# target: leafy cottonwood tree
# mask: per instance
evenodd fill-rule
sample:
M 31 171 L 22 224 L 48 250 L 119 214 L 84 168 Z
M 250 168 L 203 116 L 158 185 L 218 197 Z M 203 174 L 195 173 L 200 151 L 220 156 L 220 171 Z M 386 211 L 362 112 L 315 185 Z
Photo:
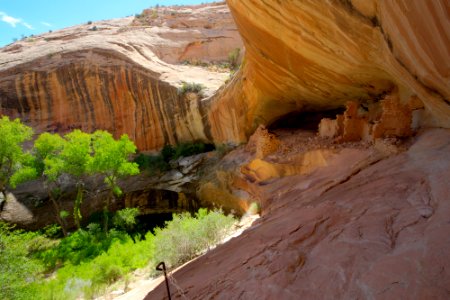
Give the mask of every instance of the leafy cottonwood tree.
M 32 156 L 28 153 L 23 151 L 23 143 L 28 140 L 30 140 L 33 133 L 31 128 L 21 123 L 19 119 L 11 120 L 6 116 L 3 116 L 0 120 L 0 191 L 2 198 L 0 202 L 0 211 L 6 198 L 6 191 L 8 187 L 15 188 L 17 184 L 32 179 L 36 176 L 36 171 L 32 165 Z
M 81 212 L 81 206 L 83 198 L 85 181 L 86 177 L 89 173 L 92 159 L 91 135 L 77 129 L 69 133 L 64 136 L 65 140 L 64 146 L 59 155 L 61 162 L 55 162 L 55 165 L 57 172 L 66 173 L 72 176 L 76 181 L 76 185 L 77 193 L 74 204 L 74 220 L 77 227 L 80 228 L 80 222 L 82 217 Z
M 135 153 L 136 147 L 133 142 L 129 139 L 127 135 L 123 135 L 116 141 L 111 134 L 105 131 L 98 130 L 92 134 L 92 143 L 93 155 L 91 163 L 91 172 L 95 174 L 100 174 L 104 179 L 109 191 L 104 203 L 104 231 L 107 232 L 108 226 L 108 212 L 111 200 L 116 196 L 120 196 L 122 191 L 118 183 L 118 179 L 127 176 L 139 174 L 139 168 L 137 164 L 129 161 L 130 155 Z
M 66 142 L 62 137 L 57 134 L 43 133 L 35 140 L 34 145 L 35 166 L 38 175 L 42 177 L 44 181 L 44 185 L 47 190 L 47 193 L 54 207 L 56 218 L 62 229 L 64 236 L 67 236 L 67 224 L 65 218 L 67 216 L 67 212 L 61 210 L 60 201 L 62 195 L 62 191 L 59 180 L 61 175 L 63 174 L 64 166 L 64 162 L 61 157 L 61 152 L 64 148 Z

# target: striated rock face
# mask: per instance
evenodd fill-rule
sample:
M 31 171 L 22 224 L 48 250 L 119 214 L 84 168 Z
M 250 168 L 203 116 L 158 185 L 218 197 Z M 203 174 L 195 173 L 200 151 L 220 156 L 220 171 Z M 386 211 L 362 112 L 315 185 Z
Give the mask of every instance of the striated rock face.
M 178 95 L 177 89 L 183 81 L 199 83 L 205 85 L 204 94 L 207 98 L 224 83 L 230 74 L 217 68 L 202 68 L 190 65 L 174 65 L 185 60 L 200 58 L 206 62 L 227 61 L 230 51 L 243 46 L 229 11 L 224 3 L 192 7 L 161 8 L 158 18 L 152 23 L 136 24 L 136 20 L 129 18 L 106 21 L 72 27 L 59 31 L 29 38 L 0 49 L 0 113 L 21 118 L 38 131 L 48 131 L 63 132 L 75 128 L 86 130 L 105 129 L 117 135 L 127 133 L 141 151 L 157 149 L 167 143 L 210 139 L 209 126 L 204 118 L 207 101 L 194 94 Z
M 160 44 L 155 50 L 155 54 L 164 61 L 170 63 L 189 62 L 193 63 L 212 62 L 222 62 L 226 60 L 232 49 L 238 48 L 242 48 L 242 42 L 239 33 L 227 7 L 223 1 L 215 4 L 205 4 L 193 6 L 173 7 L 166 7 L 147 9 L 141 14 L 135 18 L 131 25 L 136 26 L 168 27 L 172 30 L 160 30 L 159 36 L 170 41 L 177 41 L 177 43 Z
M 302 111 L 331 109 L 344 106 L 347 101 L 355 101 L 368 104 L 377 102 L 392 91 L 398 90 L 400 102 L 404 104 L 413 96 L 425 105 L 417 121 L 418 125 L 450 127 L 450 33 L 449 2 L 445 0 L 428 1 L 414 0 L 385 1 L 381 0 L 291 1 L 227 0 L 245 44 L 246 52 L 244 62 L 237 76 L 218 96 L 211 108 L 210 121 L 213 126 L 211 131 L 215 140 L 244 140 L 261 124 L 267 125 L 293 111 Z
M 113 20 L 74 27 L 18 42 L 2 49 L 0 57 L 0 113 L 21 117 L 40 130 L 63 131 L 73 128 L 92 130 L 99 128 L 107 129 L 117 134 L 128 133 L 141 150 L 158 149 L 164 144 L 198 139 L 219 142 L 244 142 L 260 124 L 269 125 L 291 112 L 328 110 L 344 106 L 350 100 L 367 106 L 378 102 L 394 92 L 403 106 L 413 97 L 421 106 L 412 116 L 412 127 L 435 126 L 450 127 L 450 64 L 449 3 L 444 0 L 426 2 L 419 0 L 384 1 L 380 0 L 290 1 L 248 1 L 228 0 L 228 4 L 236 22 L 237 30 L 225 3 L 189 7 L 172 7 L 147 10 L 134 19 Z M 223 83 L 229 74 L 192 66 L 172 65 L 186 61 L 195 64 L 214 61 L 224 61 L 233 49 L 243 47 L 239 32 L 245 44 L 245 58 L 238 74 L 211 99 L 185 98 L 176 94 L 182 80 L 204 84 L 206 96 L 211 96 Z
M 263 215 L 254 226 L 239 236 L 188 264 L 173 274 L 178 285 L 190 299 L 416 299 L 447 299 L 450 282 L 450 238 L 448 240 L 450 207 L 448 196 L 450 189 L 447 179 L 450 175 L 450 130 L 435 129 L 421 133 L 409 150 L 390 156 L 373 148 L 356 147 L 336 149 L 318 160 L 311 158 L 310 163 L 324 161 L 320 167 L 308 172 L 254 184 L 259 193 Z M 147 295 L 146 299 L 164 299 L 166 291 L 165 287 L 162 283 L 158 288 Z M 289 155 L 279 155 L 278 159 L 289 159 Z M 172 290 L 172 297 L 179 295 L 179 290 Z

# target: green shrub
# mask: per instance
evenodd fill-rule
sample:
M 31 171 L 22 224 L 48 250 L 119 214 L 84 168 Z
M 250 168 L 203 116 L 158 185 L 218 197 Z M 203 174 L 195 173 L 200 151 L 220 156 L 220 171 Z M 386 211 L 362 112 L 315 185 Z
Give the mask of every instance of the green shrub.
M 221 211 L 215 211 L 209 212 L 205 209 L 200 209 L 194 218 L 189 213 L 177 214 L 173 214 L 173 220 L 166 223 L 166 228 L 157 228 L 155 231 L 155 262 L 164 261 L 170 268 L 181 264 L 197 256 L 200 252 L 205 250 L 216 244 L 226 236 L 231 229 L 235 219 L 231 216 L 224 216 Z
M 183 95 L 189 92 L 198 94 L 201 97 L 203 97 L 203 92 L 202 92 L 205 87 L 201 84 L 192 82 L 188 83 L 183 81 L 181 87 L 178 88 L 178 93 L 179 95 Z
M 235 221 L 232 215 L 225 216 L 221 210 L 207 211 L 207 209 L 200 209 L 196 215 L 196 217 L 199 221 L 199 234 L 202 240 L 201 244 L 203 249 L 209 249 L 214 246 L 220 242 L 230 233 L 231 227 Z
M 214 150 L 215 148 L 213 144 L 206 144 L 202 142 L 190 142 L 186 143 L 181 143 L 175 146 L 167 145 L 162 149 L 161 154 L 165 162 L 169 162 L 171 160 L 175 160 L 181 157 L 185 157 L 194 155 Z
M 100 296 L 104 292 L 106 287 L 124 276 L 128 273 L 136 269 L 145 267 L 150 261 L 154 255 L 153 236 L 150 232 L 145 235 L 145 239 L 134 242 L 128 235 L 119 236 L 113 233 L 109 248 L 100 252 L 95 256 L 91 255 L 82 260 L 77 264 L 73 264 L 70 260 L 66 259 L 65 263 L 57 270 L 54 280 L 41 282 L 39 287 L 41 295 L 53 295 L 53 298 L 58 299 L 62 298 L 75 299 L 83 296 L 87 299 Z M 95 235 L 102 234 L 101 225 L 92 223 L 88 231 L 83 231 L 83 235 Z M 60 242 L 65 244 L 64 240 L 70 239 L 71 235 Z M 83 248 L 73 251 L 84 252 Z
M 169 162 L 174 156 L 176 151 L 172 145 L 166 145 L 162 148 L 161 153 L 161 155 L 163 159 L 165 162 Z
M 33 246 L 38 235 L 34 233 L 26 233 L 20 230 L 15 230 L 4 223 L 0 223 L 0 293 L 1 299 L 32 299 L 36 292 L 36 287 L 35 283 L 40 280 L 39 273 L 43 270 L 43 266 L 39 261 L 32 257 L 32 252 L 35 250 Z
M 134 162 L 138 164 L 140 170 L 146 170 L 150 172 L 150 174 L 155 174 L 155 173 L 167 171 L 170 167 L 169 165 L 164 159 L 162 155 L 148 155 L 141 153 L 134 159 Z
M 58 245 L 39 254 L 39 257 L 48 269 L 52 269 L 59 265 L 67 263 L 74 265 L 78 265 L 84 262 L 92 259 L 109 249 L 114 240 L 126 240 L 128 236 L 124 233 L 112 230 L 108 233 L 104 233 L 101 229 L 100 225 L 96 223 L 92 223 L 88 225 L 88 230 L 78 230 L 66 238 L 62 239 Z
M 117 211 L 113 218 L 113 223 L 116 227 L 117 229 L 122 230 L 129 233 L 131 232 L 136 224 L 136 218 L 139 214 L 139 209 L 137 208 L 127 208 Z
M 57 224 L 51 224 L 41 229 L 41 233 L 45 236 L 49 238 L 57 238 L 62 237 L 62 233 L 61 226 Z
M 199 142 L 194 142 L 192 143 L 184 143 L 178 144 L 175 148 L 175 153 L 173 159 L 177 159 L 181 157 L 185 157 L 194 155 L 206 152 L 206 144 Z
M 235 49 L 231 51 L 228 55 L 228 61 L 231 69 L 234 70 L 238 68 L 239 66 L 239 64 L 240 48 L 235 48 Z
M 215 146 L 212 144 L 206 144 L 202 142 L 190 142 L 188 143 L 182 143 L 175 146 L 169 145 L 165 145 L 162 149 L 159 155 L 149 155 L 141 153 L 135 157 L 134 162 L 138 164 L 140 170 L 146 170 L 153 174 L 166 171 L 170 169 L 169 161 L 182 157 L 186 157 L 206 152 L 215 150 Z

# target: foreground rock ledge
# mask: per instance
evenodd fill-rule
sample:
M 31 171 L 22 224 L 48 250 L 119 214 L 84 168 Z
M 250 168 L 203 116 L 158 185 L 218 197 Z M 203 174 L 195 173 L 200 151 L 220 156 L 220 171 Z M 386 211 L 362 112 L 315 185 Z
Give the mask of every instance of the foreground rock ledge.
M 370 159 L 373 154 L 370 149 L 343 149 L 324 167 L 308 175 L 286 177 L 265 185 L 263 195 L 268 204 L 259 222 L 240 236 L 199 258 L 175 273 L 174 277 L 189 299 L 428 299 L 447 299 L 450 291 L 450 221 L 449 183 L 450 171 L 450 130 L 436 129 L 421 133 L 408 151 L 377 162 Z M 157 289 L 147 295 L 146 299 L 165 299 L 165 285 L 160 285 Z

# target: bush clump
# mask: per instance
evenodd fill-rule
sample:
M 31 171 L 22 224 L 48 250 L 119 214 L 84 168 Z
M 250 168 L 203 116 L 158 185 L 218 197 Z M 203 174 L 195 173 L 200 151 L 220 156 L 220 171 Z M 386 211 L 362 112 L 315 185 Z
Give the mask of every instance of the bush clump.
M 138 164 L 138 165 L 141 170 L 146 170 L 150 172 L 150 174 L 155 174 L 169 170 L 170 168 L 169 162 L 172 160 L 175 160 L 181 157 L 185 157 L 216 150 L 214 144 L 206 144 L 202 142 L 190 142 L 188 143 L 182 143 L 175 146 L 169 145 L 165 145 L 162 149 L 159 155 L 150 155 L 141 153 L 135 157 L 134 162 Z
M 175 146 L 167 145 L 162 149 L 161 154 L 164 160 L 168 162 L 171 160 L 175 160 L 181 157 L 185 157 L 194 155 L 215 150 L 215 146 L 212 144 L 206 144 L 202 142 L 191 142 L 187 143 L 181 143 Z
M 36 242 L 40 235 L 36 233 L 27 233 L 21 230 L 15 230 L 10 226 L 4 223 L 0 223 L 0 299 L 32 299 L 36 291 L 36 283 L 42 278 L 38 274 L 43 271 L 43 264 L 39 261 L 31 256 L 36 250 Z M 42 240 L 37 243 L 42 245 Z
M 221 241 L 230 231 L 235 220 L 232 215 L 226 216 L 219 210 L 212 211 L 208 212 L 207 209 L 200 209 L 193 218 L 189 213 L 178 214 L 174 214 L 172 221 L 166 223 L 166 228 L 157 228 L 155 231 L 155 262 L 164 261 L 170 267 L 177 266 L 193 258 L 203 251 L 209 249 Z
M 235 48 L 235 49 L 231 51 L 228 55 L 228 60 L 230 67 L 230 69 L 235 70 L 239 67 L 239 60 L 240 52 L 240 48 Z
M 140 153 L 134 160 L 134 162 L 138 164 L 139 168 L 143 171 L 144 170 L 148 171 L 151 174 L 157 174 L 166 171 L 170 169 L 170 165 L 164 159 L 162 155 L 150 155 L 142 153 Z
M 198 83 L 190 82 L 191 83 L 185 82 L 183 80 L 181 87 L 178 88 L 178 93 L 179 95 L 183 95 L 189 92 L 198 94 L 201 97 L 203 97 L 203 91 L 205 87 L 204 85 Z

